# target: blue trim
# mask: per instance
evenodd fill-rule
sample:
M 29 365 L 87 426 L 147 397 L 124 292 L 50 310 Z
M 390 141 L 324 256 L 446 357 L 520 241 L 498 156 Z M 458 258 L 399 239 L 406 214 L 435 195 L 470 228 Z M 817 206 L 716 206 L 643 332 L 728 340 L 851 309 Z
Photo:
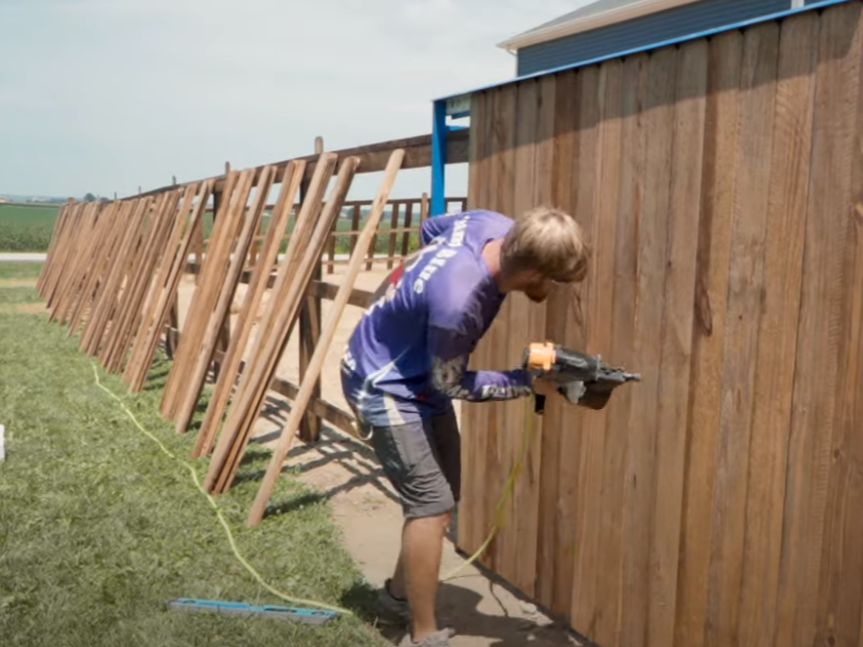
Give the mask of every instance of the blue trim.
M 626 56 L 649 51 L 667 46 L 680 44 L 691 41 L 772 21 L 784 19 L 799 14 L 849 2 L 861 0 L 822 0 L 804 6 L 770 14 L 711 29 L 624 51 L 541 71 L 500 82 L 437 98 L 435 102 L 447 100 L 465 95 L 505 86 L 511 84 L 560 72 L 579 68 Z
M 433 111 L 433 120 L 431 154 L 431 185 L 430 218 L 445 213 L 445 180 L 446 144 L 448 127 L 446 121 L 446 101 L 435 101 Z

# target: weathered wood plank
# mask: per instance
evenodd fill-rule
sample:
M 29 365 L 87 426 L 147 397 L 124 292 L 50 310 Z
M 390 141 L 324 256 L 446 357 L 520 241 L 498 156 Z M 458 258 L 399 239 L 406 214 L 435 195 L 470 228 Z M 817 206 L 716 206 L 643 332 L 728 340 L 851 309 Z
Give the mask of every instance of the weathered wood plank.
M 681 46 L 677 71 L 670 195 L 667 238 L 667 262 L 665 276 L 664 328 L 662 337 L 658 397 L 659 410 L 656 431 L 656 478 L 650 547 L 647 645 L 658 647 L 673 645 L 682 505 L 692 339 L 692 334 L 700 202 L 701 198 L 708 60 L 708 42 L 697 40 Z
M 851 196 L 849 171 L 853 166 L 861 45 L 859 25 L 860 3 L 841 4 L 822 12 L 816 85 L 812 159 L 803 264 L 803 277 L 792 410 L 787 483 L 775 646 L 801 646 L 815 644 L 820 594 L 819 586 L 832 454 L 832 434 L 841 386 L 837 381 L 843 330 L 845 279 L 844 270 Z
M 749 448 L 757 348 L 764 286 L 764 251 L 769 191 L 770 165 L 763 160 L 764 152 L 772 150 L 774 109 L 778 63 L 779 28 L 775 22 L 746 30 L 744 37 L 739 109 L 734 216 L 732 227 L 726 322 L 726 330 L 716 462 L 712 468 L 716 476 L 711 512 L 713 519 L 712 528 L 705 644 L 720 646 L 733 641 L 737 628 L 742 574 Z
M 764 267 L 764 290 L 755 373 L 746 512 L 746 527 L 737 636 L 740 644 L 771 645 L 775 631 L 779 560 L 782 546 L 782 507 L 776 504 L 784 498 L 798 319 L 799 313 L 806 211 L 811 154 L 811 144 L 818 20 L 816 14 L 805 14 L 782 23 L 779 45 L 779 64 L 774 127 L 775 131 L 769 184 Z
M 491 209 L 506 214 L 512 214 L 514 209 L 515 165 L 515 146 L 517 107 L 517 87 L 510 85 L 496 91 L 493 98 L 492 147 L 493 154 L 490 178 L 491 185 L 489 199 Z M 506 481 L 505 462 L 504 413 L 498 405 L 477 410 L 477 431 L 483 434 L 487 449 L 484 453 L 484 466 L 485 481 L 482 506 L 484 513 L 481 535 L 485 539 L 496 520 L 496 508 Z M 507 298 L 486 334 L 487 351 L 482 368 L 491 369 L 509 368 L 507 346 L 511 301 Z M 485 564 L 493 568 L 506 568 L 501 559 L 500 544 L 501 536 L 499 532 L 487 551 Z
M 611 344 L 611 323 L 613 316 L 615 247 L 617 219 L 620 197 L 624 83 L 624 68 L 621 61 L 611 61 L 600 66 L 596 95 L 588 97 L 598 105 L 596 113 L 583 107 L 581 114 L 597 124 L 588 126 L 582 144 L 596 149 L 581 151 L 580 171 L 583 182 L 584 195 L 577 207 L 577 213 L 592 251 L 591 270 L 585 287 L 577 304 L 578 318 L 584 321 L 584 339 L 580 350 L 606 356 Z M 598 639 L 615 621 L 609 616 L 599 599 L 598 588 L 602 575 L 600 565 L 604 551 L 600 544 L 606 512 L 602 499 L 603 473 L 607 464 L 606 452 L 615 450 L 607 440 L 605 429 L 608 411 L 582 411 L 577 421 L 581 431 L 582 462 L 579 468 L 578 521 L 582 526 L 581 540 L 577 544 L 573 588 L 572 616 L 585 633 Z M 572 416 L 573 408 L 565 404 L 565 420 Z
M 487 531 L 482 499 L 486 444 L 486 430 L 476 425 L 478 410 L 463 402 L 460 420 L 462 442 L 461 446 L 462 476 L 461 484 L 462 494 L 458 509 L 457 532 L 457 544 L 460 549 L 472 555 L 478 550 L 484 540 L 483 535 Z M 490 208 L 491 183 L 488 178 L 491 166 L 491 95 L 485 91 L 474 95 L 472 99 L 472 111 L 475 117 L 471 119 L 470 151 L 468 177 L 468 209 Z M 487 343 L 482 339 L 469 360 L 473 370 L 487 355 Z
M 833 422 L 830 469 L 817 600 L 816 631 L 813 645 L 859 645 L 862 641 L 860 612 L 863 601 L 863 450 L 863 336 L 863 147 L 863 83 L 861 79 L 861 5 L 855 2 L 856 7 L 841 17 L 856 24 L 853 39 L 842 65 L 848 92 L 856 90 L 852 155 L 852 163 L 845 169 L 834 171 L 846 173 L 848 185 L 841 208 L 821 214 L 822 226 L 833 228 L 844 241 L 843 263 L 840 274 L 831 279 L 842 287 L 843 300 L 836 384 L 837 397 Z M 856 64 L 857 76 L 852 78 Z
M 731 230 L 735 190 L 735 166 L 738 124 L 738 91 L 742 60 L 742 33 L 734 30 L 711 40 L 709 56 L 707 106 L 701 212 L 697 253 L 695 308 L 695 324 L 693 333 L 683 519 L 675 636 L 675 646 L 699 647 L 704 644 L 704 621 L 707 611 L 708 572 L 710 564 L 710 544 L 703 539 L 711 535 L 712 519 L 710 503 L 713 497 L 722 369 L 723 364 Z
M 531 498 L 531 463 L 534 457 L 528 454 L 519 477 L 505 508 L 507 524 L 499 534 L 496 546 L 500 566 L 498 572 L 520 589 L 526 591 L 532 590 L 535 573 L 536 507 Z M 537 180 L 536 151 L 536 136 L 539 88 L 538 81 L 527 81 L 516 86 L 514 166 L 514 188 L 512 204 L 508 211 L 515 219 L 534 206 L 535 185 Z M 519 458 L 524 435 L 530 429 L 533 439 L 541 435 L 541 423 L 526 409 L 525 400 L 517 399 L 501 403 L 500 409 L 504 417 L 498 438 L 499 474 L 502 491 L 505 480 Z M 524 349 L 531 340 L 531 304 L 524 294 L 516 292 L 508 295 L 508 335 L 501 345 L 500 357 L 509 367 L 518 365 Z
M 638 254 L 636 276 L 637 294 L 635 314 L 634 350 L 632 364 L 642 375 L 642 382 L 632 389 L 622 531 L 626 539 L 623 552 L 623 585 L 625 592 L 620 609 L 620 643 L 637 647 L 646 643 L 650 586 L 650 532 L 654 503 L 656 468 L 655 460 L 656 434 L 658 428 L 661 343 L 664 332 L 663 310 L 667 259 L 667 231 L 674 119 L 675 82 L 679 55 L 677 49 L 663 49 L 652 54 L 648 63 L 647 95 L 641 122 L 646 132 L 646 149 L 642 168 L 643 186 L 638 221 Z
M 589 489 L 585 480 L 586 466 L 597 458 L 591 450 L 600 439 L 587 439 L 582 431 L 586 412 L 579 408 L 565 408 L 561 414 L 563 428 L 560 442 L 559 475 L 561 489 L 559 493 L 560 519 L 558 528 L 557 567 L 559 571 L 555 578 L 551 606 L 573 620 L 574 627 L 583 633 L 590 631 L 580 621 L 577 609 L 581 608 L 573 591 L 580 591 L 582 586 L 580 574 L 584 572 L 586 552 L 583 547 L 585 532 L 584 512 Z M 572 202 L 571 206 L 592 246 L 594 234 L 594 196 L 596 192 L 596 164 L 599 148 L 600 93 L 602 89 L 599 67 L 591 67 L 578 71 L 577 88 L 576 133 L 573 144 L 575 158 L 571 166 Z M 568 320 L 562 343 L 571 348 L 587 348 L 589 325 L 583 305 L 587 300 L 596 276 L 591 274 L 588 280 L 567 290 L 569 299 L 565 307 Z
M 544 417 L 541 453 L 540 490 L 536 570 L 536 597 L 548 603 L 553 600 L 554 582 L 559 575 L 557 564 L 561 511 L 558 501 L 560 488 L 561 448 L 565 412 L 560 398 L 552 398 L 547 401 Z M 572 168 L 575 157 L 574 144 L 577 122 L 577 75 L 573 70 L 555 75 L 554 135 L 551 144 L 551 167 L 548 179 L 552 193 L 550 201 L 572 214 Z M 550 296 L 546 310 L 546 326 L 544 338 L 551 340 L 564 340 L 568 318 L 567 308 L 572 292 L 571 285 L 559 288 Z M 562 613 L 561 609 L 554 608 L 554 613 Z
M 230 253 L 227 267 L 221 279 L 219 289 L 214 295 L 207 325 L 202 331 L 199 353 L 190 367 L 178 404 L 175 429 L 179 432 L 185 432 L 190 424 L 206 379 L 207 368 L 213 358 L 212 354 L 218 340 L 230 322 L 229 310 L 239 281 L 240 274 L 245 265 L 254 232 L 260 227 L 264 204 L 275 179 L 275 167 L 269 167 L 264 170 L 255 188 L 255 195 L 251 205 L 247 209 L 242 202 L 245 215 L 241 229 L 237 234 L 233 245 L 227 249 Z M 230 344 L 229 339 L 219 344 L 226 352 Z
M 179 244 L 171 247 L 171 254 L 165 254 L 160 275 L 165 276 L 162 288 L 154 299 L 154 306 L 150 309 L 142 322 L 134 344 L 131 356 L 123 376 L 131 391 L 137 392 L 142 389 L 154 357 L 160 335 L 170 310 L 176 299 L 177 292 L 182 273 L 186 266 L 189 250 L 193 240 L 195 231 L 199 231 L 204 209 L 212 193 L 213 182 L 209 180 L 202 183 L 196 190 L 196 204 L 188 203 L 184 205 L 183 218 L 187 223 L 183 230 Z
M 635 310 L 637 290 L 638 250 L 640 198 L 646 148 L 646 133 L 638 110 L 645 102 L 648 80 L 648 56 L 641 55 L 625 59 L 623 66 L 623 91 L 621 99 L 621 148 L 618 154 L 620 169 L 616 190 L 618 194 L 618 210 L 606 216 L 615 222 L 607 224 L 609 232 L 613 230 L 613 247 L 607 252 L 613 256 L 611 307 L 611 319 L 601 324 L 609 328 L 608 347 L 594 349 L 602 354 L 606 361 L 638 370 L 634 364 Z M 625 475 L 629 442 L 629 419 L 634 389 L 625 388 L 614 394 L 606 413 L 606 426 L 598 432 L 604 435 L 607 447 L 602 468 L 599 496 L 602 511 L 598 539 L 595 621 L 592 628 L 593 635 L 602 636 L 612 644 L 618 644 L 620 639 L 619 615 L 624 594 L 622 577 L 623 551 L 626 539 L 622 533 L 625 493 Z M 607 253 L 599 250 L 600 257 Z
M 273 210 L 259 260 L 252 270 L 247 294 L 242 306 L 225 355 L 220 362 L 222 367 L 211 397 L 192 452 L 193 458 L 208 454 L 211 449 L 230 397 L 243 354 L 251 337 L 252 329 L 277 258 L 279 248 L 284 237 L 287 223 L 303 172 L 304 162 L 289 164 L 282 178 L 279 199 Z

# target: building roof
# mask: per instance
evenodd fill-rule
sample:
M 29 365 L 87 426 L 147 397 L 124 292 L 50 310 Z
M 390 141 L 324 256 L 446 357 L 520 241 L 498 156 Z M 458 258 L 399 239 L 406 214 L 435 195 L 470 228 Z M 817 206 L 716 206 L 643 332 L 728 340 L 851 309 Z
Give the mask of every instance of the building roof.
M 593 2 L 580 8 L 514 36 L 510 40 L 541 31 L 553 26 L 557 26 L 578 19 L 594 15 L 641 1 L 639 0 L 594 0 Z
M 639 52 L 651 51 L 663 47 L 681 43 L 774 20 L 781 20 L 800 13 L 819 10 L 831 6 L 849 2 L 854 0 L 813 0 L 808 4 L 791 6 L 789 9 L 753 19 L 746 20 L 682 37 L 654 43 L 626 51 L 616 52 L 596 58 L 571 63 L 552 69 L 516 77 L 478 87 L 464 91 L 456 92 L 435 98 L 432 102 L 444 102 L 458 104 L 461 112 L 469 115 L 469 108 L 465 110 L 462 106 L 474 93 L 521 82 L 530 79 L 599 63 L 605 60 L 622 57 Z M 663 0 L 646 0 L 650 2 L 659 2 Z
M 514 50 L 616 23 L 641 17 L 646 15 L 696 2 L 700 0 L 596 0 L 595 2 L 512 37 L 497 46 L 509 50 Z

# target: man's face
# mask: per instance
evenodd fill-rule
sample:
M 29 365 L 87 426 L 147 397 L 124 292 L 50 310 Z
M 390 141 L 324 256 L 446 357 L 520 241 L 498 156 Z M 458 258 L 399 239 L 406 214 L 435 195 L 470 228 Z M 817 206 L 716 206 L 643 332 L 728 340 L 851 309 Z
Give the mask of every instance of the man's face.
M 541 274 L 537 273 L 527 276 L 521 291 L 532 301 L 536 303 L 540 303 L 546 301 L 553 288 L 555 282 Z

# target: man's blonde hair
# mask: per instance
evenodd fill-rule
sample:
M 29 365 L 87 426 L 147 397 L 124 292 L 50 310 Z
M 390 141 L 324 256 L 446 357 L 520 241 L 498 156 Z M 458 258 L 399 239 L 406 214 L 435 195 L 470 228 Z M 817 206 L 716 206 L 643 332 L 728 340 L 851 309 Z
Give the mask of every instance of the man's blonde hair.
M 535 270 L 554 280 L 566 282 L 580 282 L 585 278 L 591 254 L 591 250 L 585 238 L 581 226 L 571 215 L 559 209 L 543 205 L 530 210 L 518 218 L 502 243 L 502 265 L 506 271 Z

